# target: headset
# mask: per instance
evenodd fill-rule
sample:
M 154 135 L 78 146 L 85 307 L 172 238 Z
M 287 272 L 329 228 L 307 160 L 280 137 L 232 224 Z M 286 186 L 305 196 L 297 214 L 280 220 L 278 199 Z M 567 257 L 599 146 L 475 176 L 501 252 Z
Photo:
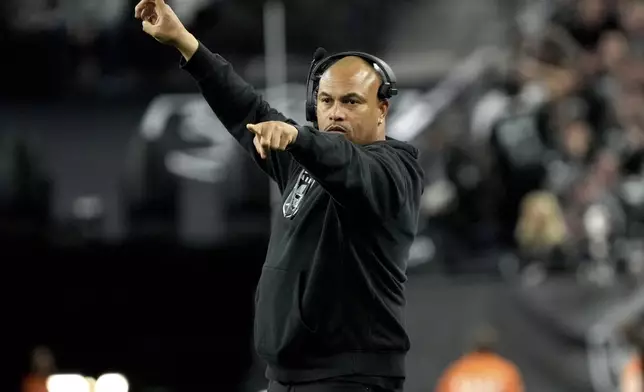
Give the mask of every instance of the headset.
M 373 66 L 376 71 L 380 74 L 382 81 L 378 91 L 378 98 L 381 100 L 387 100 L 398 94 L 396 86 L 396 77 L 391 68 L 386 62 L 372 55 L 363 52 L 353 51 L 349 51 L 333 54 L 327 56 L 327 51 L 323 48 L 318 48 L 314 54 L 314 58 L 311 64 L 308 75 L 307 84 L 306 120 L 317 125 L 317 116 L 316 112 L 318 83 L 322 75 L 329 67 L 342 58 L 350 56 L 358 57 L 363 59 Z

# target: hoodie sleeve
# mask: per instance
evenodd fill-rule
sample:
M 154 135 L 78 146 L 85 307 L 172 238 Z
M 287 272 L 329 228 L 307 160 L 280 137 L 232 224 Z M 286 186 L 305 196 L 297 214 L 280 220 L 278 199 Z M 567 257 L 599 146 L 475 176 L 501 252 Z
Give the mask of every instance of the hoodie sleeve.
M 215 114 L 229 132 L 251 156 L 264 172 L 276 181 L 282 192 L 286 186 L 291 169 L 292 159 L 288 153 L 283 152 L 271 151 L 266 160 L 262 159 L 256 151 L 253 142 L 254 135 L 245 127 L 249 123 L 258 123 L 268 121 L 280 121 L 295 125 L 295 122 L 287 118 L 283 114 L 272 108 L 254 89 L 234 71 L 230 63 L 220 56 L 209 51 L 201 42 L 197 51 L 189 61 L 181 60 L 181 68 L 188 72 L 196 82 L 203 96 Z
M 408 151 L 390 146 L 387 142 L 363 146 L 351 142 L 341 135 L 324 133 L 307 126 L 299 126 L 296 141 L 286 149 L 293 157 L 333 198 L 336 202 L 345 207 L 372 213 L 381 218 L 395 217 L 404 208 L 417 209 L 422 190 L 422 170 L 415 155 Z

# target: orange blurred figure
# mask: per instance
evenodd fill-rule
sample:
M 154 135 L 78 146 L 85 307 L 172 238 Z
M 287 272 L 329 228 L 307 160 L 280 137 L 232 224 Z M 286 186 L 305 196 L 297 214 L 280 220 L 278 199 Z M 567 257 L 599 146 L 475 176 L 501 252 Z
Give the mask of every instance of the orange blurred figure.
M 517 367 L 510 361 L 495 353 L 496 339 L 496 332 L 490 327 L 486 327 L 478 331 L 474 350 L 458 359 L 449 366 L 443 374 L 436 388 L 436 392 L 523 392 L 524 388 L 521 374 Z
M 27 377 L 23 381 L 22 388 L 22 392 L 47 392 L 47 380 L 50 375 L 53 374 L 55 367 L 54 357 L 51 351 L 45 347 L 38 347 L 33 351 L 31 361 L 31 371 Z
M 642 370 L 641 361 L 638 355 L 634 355 L 632 359 L 628 362 L 624 368 L 621 379 L 620 388 L 621 392 L 642 392 Z

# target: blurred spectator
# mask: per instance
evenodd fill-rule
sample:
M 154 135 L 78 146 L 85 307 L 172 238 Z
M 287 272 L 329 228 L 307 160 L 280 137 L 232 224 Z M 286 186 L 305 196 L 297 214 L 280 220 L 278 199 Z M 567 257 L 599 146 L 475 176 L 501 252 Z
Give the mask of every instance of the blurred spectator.
M 494 184 L 484 196 L 470 199 L 467 208 L 472 209 L 471 203 L 496 206 L 496 213 L 486 219 L 499 219 L 501 231 L 498 240 L 517 249 L 524 257 L 549 259 L 554 248 L 564 260 L 576 259 L 579 264 L 586 258 L 605 261 L 619 257 L 634 258 L 627 254 L 618 255 L 612 244 L 621 239 L 638 240 L 634 233 L 644 220 L 644 111 L 644 69 L 643 65 L 644 45 L 644 3 L 638 1 L 572 0 L 567 2 L 558 2 L 549 26 L 539 35 L 526 35 L 516 52 L 512 53 L 509 64 L 499 74 L 503 77 L 483 93 L 471 110 L 471 139 L 475 142 L 460 153 L 471 157 L 468 165 L 474 165 L 482 176 L 481 183 Z M 640 249 L 635 243 L 623 249 Z M 479 150 L 490 152 L 484 158 Z
M 586 50 L 590 61 L 594 61 L 592 55 L 595 51 L 603 33 L 608 31 L 620 29 L 621 25 L 616 9 L 604 0 L 576 0 L 564 6 L 555 14 L 554 21 L 564 27 L 569 34 L 573 37 L 580 46 Z
M 523 200 L 516 232 L 517 242 L 522 253 L 531 256 L 536 256 L 542 258 L 550 258 L 556 250 L 560 250 L 566 245 L 567 233 L 564 217 L 557 199 L 553 194 L 541 191 L 529 193 Z
M 642 369 L 641 362 L 639 356 L 635 355 L 629 361 L 625 367 L 621 377 L 620 388 L 620 392 L 642 392 Z
M 623 369 L 620 379 L 620 392 L 638 392 L 642 391 L 643 383 L 642 385 L 643 376 L 642 359 L 644 355 L 644 335 L 642 332 L 641 319 L 636 318 L 636 320 L 629 323 L 624 327 L 624 335 L 627 342 L 635 348 L 635 354 L 630 357 Z
M 437 392 L 480 392 L 484 391 L 505 392 L 522 392 L 524 388 L 521 374 L 518 368 L 510 361 L 497 354 L 495 349 L 498 339 L 496 331 L 490 327 L 483 327 L 477 331 L 473 350 L 450 365 L 443 374 L 435 390 Z
M 599 93 L 606 97 L 609 101 L 614 102 L 618 98 L 620 89 L 620 83 L 623 79 L 623 72 L 628 65 L 628 58 L 630 47 L 626 37 L 621 32 L 610 32 L 603 35 L 600 41 L 598 51 L 602 72 L 597 81 Z
M 31 358 L 31 371 L 23 381 L 22 392 L 47 392 L 47 380 L 55 371 L 55 360 L 53 354 L 49 348 L 45 347 L 37 347 L 33 352 Z
M 633 54 L 640 59 L 644 54 L 644 5 L 641 1 L 633 0 L 625 0 L 620 2 L 620 17 L 627 37 L 633 49 Z

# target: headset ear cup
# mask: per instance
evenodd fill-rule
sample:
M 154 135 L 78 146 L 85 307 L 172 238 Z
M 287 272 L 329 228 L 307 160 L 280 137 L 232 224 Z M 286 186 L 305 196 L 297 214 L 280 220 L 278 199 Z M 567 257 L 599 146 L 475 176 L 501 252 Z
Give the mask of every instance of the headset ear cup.
M 383 83 L 380 87 L 378 93 L 378 98 L 382 100 L 386 100 L 392 97 L 391 90 L 391 85 L 388 83 Z
M 309 92 L 307 97 L 306 110 L 307 121 L 314 123 L 317 123 L 316 100 L 317 102 L 317 85 L 315 80 L 310 82 Z
M 315 122 L 315 114 L 314 99 L 315 91 L 313 83 L 310 79 L 307 83 L 307 89 L 306 94 L 307 92 L 305 107 L 306 120 L 310 122 Z
M 316 108 L 314 103 L 310 102 L 310 100 L 309 100 L 306 105 L 306 113 L 307 121 L 311 122 L 315 122 L 317 121 L 316 116 Z

